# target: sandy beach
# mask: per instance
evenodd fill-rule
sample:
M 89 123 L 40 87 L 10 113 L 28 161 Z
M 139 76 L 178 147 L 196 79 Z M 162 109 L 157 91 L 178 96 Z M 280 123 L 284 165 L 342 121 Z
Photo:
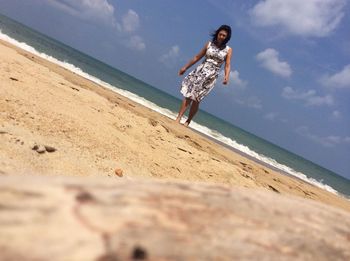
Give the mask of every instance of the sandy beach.
M 0 175 L 28 175 L 32 174 L 80 176 L 99 176 L 110 177 L 111 182 L 117 182 L 121 179 L 149 179 L 176 180 L 222 184 L 234 187 L 243 187 L 259 190 L 268 190 L 272 193 L 286 194 L 310 199 L 350 211 L 350 201 L 297 179 L 282 174 L 234 152 L 210 140 L 164 116 L 100 86 L 50 62 L 4 42 L 0 42 Z M 114 173 L 118 168 L 122 176 Z

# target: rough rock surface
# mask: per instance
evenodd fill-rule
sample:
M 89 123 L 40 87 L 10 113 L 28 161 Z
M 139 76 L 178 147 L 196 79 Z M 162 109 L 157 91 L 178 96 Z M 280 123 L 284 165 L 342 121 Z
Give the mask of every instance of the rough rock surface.
M 225 186 L 193 183 L 165 182 L 138 179 L 132 180 L 108 178 L 82 178 L 23 175 L 1 175 L 0 180 L 0 260 L 167 260 L 350 260 L 350 213 L 345 211 L 302 198 L 290 197 L 266 191 L 231 188 Z

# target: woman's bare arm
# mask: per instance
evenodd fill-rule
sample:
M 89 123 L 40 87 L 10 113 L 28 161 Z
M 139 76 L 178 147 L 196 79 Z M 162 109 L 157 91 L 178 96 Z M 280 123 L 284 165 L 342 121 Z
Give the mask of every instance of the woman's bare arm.
M 191 66 L 199 61 L 206 53 L 206 52 L 209 42 L 207 42 L 205 46 L 201 49 L 199 53 L 192 58 L 187 64 L 180 69 L 178 74 L 181 75 L 183 75 L 187 69 L 191 67 Z
M 226 57 L 225 64 L 224 72 L 225 76 L 224 77 L 223 84 L 227 85 L 229 81 L 229 77 L 231 69 L 231 62 L 232 52 L 232 48 L 230 48 Z

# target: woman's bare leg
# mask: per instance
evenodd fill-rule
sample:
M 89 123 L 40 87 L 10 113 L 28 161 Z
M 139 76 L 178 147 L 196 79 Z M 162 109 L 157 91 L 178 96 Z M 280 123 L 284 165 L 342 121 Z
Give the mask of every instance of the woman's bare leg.
M 186 111 L 192 100 L 188 98 L 184 98 L 184 100 L 182 102 L 177 118 L 176 117 L 176 122 L 180 123 L 182 117 Z
M 199 103 L 201 102 L 195 101 L 193 99 L 189 114 L 189 116 L 187 120 L 184 124 L 186 126 L 188 126 L 190 123 L 192 119 L 195 115 L 197 112 L 199 108 Z

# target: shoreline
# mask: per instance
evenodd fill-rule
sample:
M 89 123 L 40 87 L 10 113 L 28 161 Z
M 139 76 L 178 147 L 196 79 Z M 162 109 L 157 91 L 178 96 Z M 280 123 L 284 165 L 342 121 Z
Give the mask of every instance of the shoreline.
M 294 178 L 299 180 L 300 181 L 312 186 L 323 189 L 323 188 L 320 187 L 305 180 L 301 178 L 291 174 L 276 167 L 256 158 L 246 153 L 228 145 L 205 134 L 200 132 L 198 132 L 198 133 L 215 142 L 222 146 L 223 146 L 242 156 L 247 158 L 265 167 L 275 171 L 281 174 L 281 175 L 285 175 L 291 178 Z M 333 192 L 326 190 L 326 191 L 337 195 L 342 197 L 350 201 L 350 196 L 343 194 L 332 187 L 331 188 L 337 191 L 333 193 Z M 324 185 L 329 186 L 329 185 L 321 183 Z M 192 129 L 192 130 L 197 132 L 196 130 Z
M 124 177 L 144 177 L 170 180 L 175 179 L 196 182 L 219 183 L 235 186 L 269 190 L 276 193 L 287 194 L 312 199 L 350 211 L 350 203 L 339 196 L 301 180 L 294 176 L 276 171 L 270 165 L 259 162 L 245 154 L 232 148 L 195 131 L 179 126 L 171 119 L 116 93 L 61 67 L 6 42 L 0 41 L 2 66 L 2 82 L 1 93 L 5 99 L 1 103 L 2 122 L 0 138 L 8 145 L 0 154 L 3 158 L 1 172 L 8 173 L 16 172 L 21 173 L 26 171 L 44 174 L 53 173 L 65 173 L 62 175 L 88 175 L 92 174 L 108 176 L 115 178 L 114 171 L 116 167 L 124 170 Z M 28 147 L 33 142 L 54 144 L 57 148 L 57 153 L 39 155 L 30 149 L 23 149 L 24 144 Z
M 349 200 L 350 195 L 343 194 L 335 189 L 329 185 L 313 179 L 309 177 L 303 173 L 291 173 L 283 169 L 283 167 L 291 168 L 279 163 L 280 167 L 275 166 L 272 164 L 266 161 L 273 160 L 263 155 L 259 155 L 265 157 L 265 160 L 260 159 L 250 155 L 250 154 L 235 148 L 220 141 L 203 132 L 199 131 L 194 128 L 190 128 L 195 132 L 213 141 L 218 144 L 223 146 L 241 155 L 250 159 L 255 162 L 289 177 L 293 177 L 309 184 L 328 191 L 334 194 L 340 195 Z M 67 64 L 61 61 L 57 60 L 53 57 L 54 61 L 49 60 L 44 57 L 40 59 L 42 59 L 66 69 L 74 74 L 76 74 L 93 83 L 101 87 L 111 91 L 129 100 L 132 99 L 137 105 L 144 106 L 158 113 L 157 109 L 145 105 L 137 99 L 135 101 L 134 98 L 130 97 L 123 92 L 124 88 L 120 86 L 116 85 L 116 87 L 97 78 L 84 72 L 82 74 L 78 71 L 71 70 L 70 66 L 66 66 Z M 166 113 L 159 112 L 163 115 L 171 119 L 173 118 Z M 298 174 L 300 174 L 306 177 L 299 177 Z M 21 47 L 15 47 L 25 51 L 25 49 L 21 49 Z M 292 169 L 291 169 L 292 172 L 298 172 Z M 136 96 L 139 97 L 142 101 L 142 97 Z M 120 93 L 119 89 L 123 91 Z

